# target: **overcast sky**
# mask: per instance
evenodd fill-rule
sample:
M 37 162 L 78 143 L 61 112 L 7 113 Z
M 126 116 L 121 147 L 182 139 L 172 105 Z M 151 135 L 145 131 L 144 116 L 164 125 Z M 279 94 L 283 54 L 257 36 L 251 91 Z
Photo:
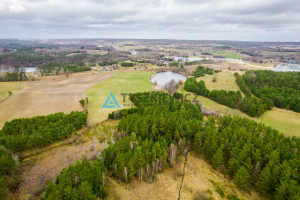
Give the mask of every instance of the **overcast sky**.
M 51 38 L 105 38 L 172 39 L 217 40 L 271 41 L 300 41 L 300 0 L 0 0 L 0 38 L 23 38 L 28 39 Z

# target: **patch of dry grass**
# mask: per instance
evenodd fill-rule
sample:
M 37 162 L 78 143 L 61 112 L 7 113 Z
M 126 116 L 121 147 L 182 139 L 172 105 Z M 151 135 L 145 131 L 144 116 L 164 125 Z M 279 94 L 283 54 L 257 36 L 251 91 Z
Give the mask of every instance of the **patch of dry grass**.
M 225 191 L 225 195 L 234 194 L 242 199 L 255 200 L 264 199 L 250 188 L 248 192 L 239 190 L 232 181 L 225 178 L 223 174 L 213 169 L 207 162 L 202 159 L 188 154 L 188 158 L 183 186 L 181 193 L 181 199 L 194 199 L 199 196 L 210 197 L 214 199 L 222 199 L 215 187 L 210 180 L 212 180 L 217 183 Z M 180 185 L 182 168 L 184 167 L 182 162 L 175 165 L 175 167 L 167 169 L 163 172 L 157 175 L 157 181 L 151 184 L 134 180 L 128 184 L 121 183 L 111 178 L 108 185 L 109 195 L 108 199 L 111 200 L 120 198 L 126 200 L 138 200 L 143 199 L 152 200 L 160 200 L 158 199 L 171 200 L 178 199 L 178 193 Z

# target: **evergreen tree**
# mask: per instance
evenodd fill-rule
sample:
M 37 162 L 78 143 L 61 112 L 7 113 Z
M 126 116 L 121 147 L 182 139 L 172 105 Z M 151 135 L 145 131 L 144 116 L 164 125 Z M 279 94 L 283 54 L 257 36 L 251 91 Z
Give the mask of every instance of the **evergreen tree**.
M 260 175 L 256 184 L 257 188 L 259 192 L 265 195 L 266 194 L 267 194 L 270 188 L 271 178 L 271 174 L 270 169 L 269 167 L 265 167 L 262 171 Z
M 242 189 L 247 189 L 250 184 L 251 180 L 251 177 L 247 169 L 243 166 L 241 166 L 237 172 L 234 177 L 234 182 L 235 180 L 236 185 Z
M 223 150 L 223 146 L 220 146 L 217 150 L 213 156 L 212 163 L 213 167 L 216 168 L 222 165 L 223 165 L 224 157 L 223 158 L 224 153 Z

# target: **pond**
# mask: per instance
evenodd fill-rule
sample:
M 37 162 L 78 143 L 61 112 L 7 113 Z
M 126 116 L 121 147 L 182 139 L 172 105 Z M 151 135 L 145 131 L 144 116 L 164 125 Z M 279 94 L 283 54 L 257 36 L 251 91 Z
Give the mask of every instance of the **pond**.
M 300 71 L 300 65 L 298 64 L 280 64 L 282 65 L 278 65 L 271 69 L 273 71 L 284 71 L 282 72 L 287 71 Z
M 21 67 L 23 68 L 17 67 L 18 68 L 12 67 L 0 67 L 0 72 L 17 72 L 22 71 L 29 72 L 33 72 L 37 71 L 37 68 L 35 67 L 29 66 L 25 66 L 27 67 Z
M 185 81 L 187 78 L 187 77 L 181 74 L 169 71 L 167 72 L 161 72 L 157 73 L 151 78 L 151 82 L 155 83 L 156 81 L 157 85 L 164 85 L 171 81 L 173 79 L 177 82 L 181 81 Z

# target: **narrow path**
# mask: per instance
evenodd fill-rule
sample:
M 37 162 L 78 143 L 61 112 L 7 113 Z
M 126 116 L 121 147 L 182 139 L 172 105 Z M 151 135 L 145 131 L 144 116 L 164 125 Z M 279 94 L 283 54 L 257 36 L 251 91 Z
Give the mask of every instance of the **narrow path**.
M 185 154 L 185 158 L 183 170 L 183 174 L 181 182 L 179 191 L 179 195 L 178 200 L 180 200 L 181 196 L 181 191 L 183 184 L 185 174 L 185 170 L 186 166 L 188 153 L 190 151 L 186 151 Z

